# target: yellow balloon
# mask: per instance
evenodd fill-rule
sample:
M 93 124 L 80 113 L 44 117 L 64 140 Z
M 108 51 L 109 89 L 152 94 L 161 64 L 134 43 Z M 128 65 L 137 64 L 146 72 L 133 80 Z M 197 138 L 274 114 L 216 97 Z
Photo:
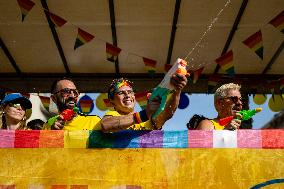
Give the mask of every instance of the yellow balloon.
M 108 109 L 105 104 L 103 100 L 108 98 L 107 93 L 101 93 L 96 99 L 96 105 L 98 109 L 102 111 L 106 111 Z
M 278 112 L 283 109 L 284 109 L 284 102 L 283 98 L 279 95 L 274 95 L 274 99 L 271 97 L 269 100 L 269 101 L 268 105 L 271 110 L 271 111 Z
M 267 99 L 266 95 L 262 94 L 256 94 L 253 98 L 254 103 L 258 105 L 260 105 L 264 104 Z

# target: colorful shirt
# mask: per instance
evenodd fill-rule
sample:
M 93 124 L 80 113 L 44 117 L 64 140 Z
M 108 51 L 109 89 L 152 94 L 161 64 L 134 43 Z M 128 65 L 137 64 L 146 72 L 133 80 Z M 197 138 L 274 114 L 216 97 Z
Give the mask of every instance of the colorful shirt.
M 137 124 L 132 125 L 126 129 L 130 130 L 153 130 L 154 128 L 150 120 L 148 120 L 148 121 Z M 120 114 L 116 111 L 109 111 L 107 112 L 106 112 L 105 116 L 123 116 Z

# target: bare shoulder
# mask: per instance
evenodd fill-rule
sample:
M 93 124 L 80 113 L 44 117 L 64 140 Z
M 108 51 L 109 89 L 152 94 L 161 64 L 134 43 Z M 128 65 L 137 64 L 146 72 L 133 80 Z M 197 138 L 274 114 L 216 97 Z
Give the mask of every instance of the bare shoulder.
M 213 130 L 214 129 L 214 125 L 213 124 L 210 120 L 206 119 L 205 119 L 201 121 L 197 127 L 198 130 Z

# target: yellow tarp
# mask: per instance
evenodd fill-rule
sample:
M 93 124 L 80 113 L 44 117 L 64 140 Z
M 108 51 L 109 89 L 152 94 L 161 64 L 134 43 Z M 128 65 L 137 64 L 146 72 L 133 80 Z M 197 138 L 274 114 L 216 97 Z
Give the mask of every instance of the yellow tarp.
M 75 188 L 74 185 L 81 185 L 76 188 L 112 188 L 182 188 L 190 189 L 203 188 L 250 188 L 260 183 L 270 180 L 284 178 L 284 149 L 243 149 L 239 148 L 231 149 L 220 149 L 216 148 L 198 149 L 167 149 L 163 148 L 115 149 L 84 149 L 52 148 L 37 148 L 33 149 L 15 148 L 7 149 L 0 149 L 0 185 L 15 185 L 17 189 L 28 188 L 57 188 L 51 185 L 64 185 L 68 188 Z M 284 188 L 284 182 L 263 187 L 264 188 Z

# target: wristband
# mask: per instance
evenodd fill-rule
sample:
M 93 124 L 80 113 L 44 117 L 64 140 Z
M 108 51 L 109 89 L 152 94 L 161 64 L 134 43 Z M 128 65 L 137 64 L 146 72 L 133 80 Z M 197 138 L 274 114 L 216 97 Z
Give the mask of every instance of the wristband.
M 141 123 L 147 121 L 149 119 L 147 115 L 145 108 L 144 110 L 143 110 L 139 112 L 135 112 L 133 115 L 133 116 L 135 123 Z

